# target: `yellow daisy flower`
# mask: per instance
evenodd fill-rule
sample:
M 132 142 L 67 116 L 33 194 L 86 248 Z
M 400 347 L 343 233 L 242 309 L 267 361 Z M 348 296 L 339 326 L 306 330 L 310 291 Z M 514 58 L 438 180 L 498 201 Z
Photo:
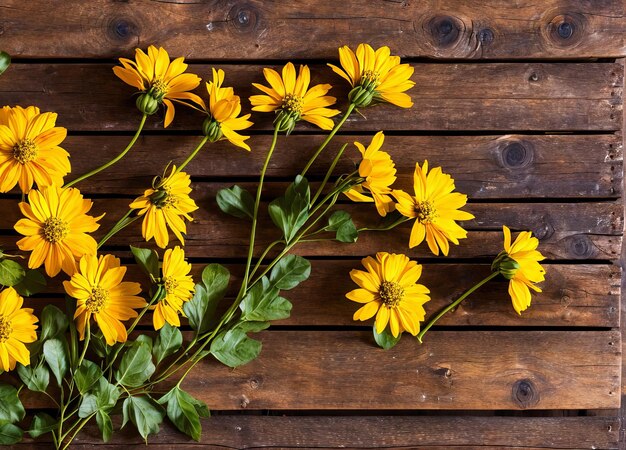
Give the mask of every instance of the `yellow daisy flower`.
M 112 255 L 102 255 L 98 258 L 93 254 L 82 256 L 79 265 L 79 270 L 73 274 L 70 280 L 62 282 L 67 294 L 77 300 L 76 310 L 74 316 L 77 330 L 82 341 L 85 336 L 85 329 L 92 316 L 98 325 L 108 345 L 113 345 L 117 342 L 127 342 L 127 330 L 122 322 L 138 316 L 136 309 L 146 307 L 146 301 L 137 295 L 142 291 L 139 283 L 122 281 L 127 269 L 120 265 L 120 260 Z
M 9 192 L 17 183 L 23 193 L 28 193 L 35 182 L 39 188 L 53 184 L 62 185 L 64 176 L 70 172 L 69 153 L 59 146 L 67 136 L 67 129 L 55 126 L 57 114 L 48 112 L 42 114 L 38 107 L 31 106 L 24 108 L 17 106 L 13 108 L 6 106 L 0 110 L 0 192 Z
M 129 205 L 131 209 L 136 209 L 139 216 L 144 216 L 142 224 L 142 234 L 145 240 L 149 241 L 154 237 L 156 244 L 162 248 L 167 247 L 169 240 L 168 227 L 184 246 L 184 238 L 182 234 L 186 234 L 186 225 L 183 219 L 193 220 L 189 214 L 199 208 L 188 194 L 193 190 L 190 186 L 190 176 L 184 172 L 176 172 L 176 166 L 173 166 L 170 175 L 160 181 L 152 188 L 145 191 L 143 196 L 137 198 Z
M 539 263 L 544 257 L 537 249 L 539 241 L 536 237 L 532 237 L 532 233 L 528 231 L 521 232 L 511 245 L 511 233 L 509 227 L 503 226 L 504 238 L 504 250 L 497 256 L 492 265 L 492 270 L 500 272 L 506 278 L 510 280 L 508 292 L 511 297 L 514 309 L 519 314 L 530 306 L 531 302 L 530 288 L 537 292 L 543 292 L 534 283 L 545 281 L 545 270 Z
M 325 130 L 331 130 L 334 124 L 331 118 L 341 111 L 327 108 L 336 103 L 336 98 L 325 94 L 333 87 L 329 84 L 318 84 L 309 89 L 310 79 L 310 72 L 308 66 L 301 65 L 297 77 L 294 65 L 289 61 L 282 70 L 282 77 L 274 69 L 264 68 L 264 75 L 270 87 L 253 82 L 253 86 L 268 95 L 255 95 L 250 97 L 253 111 L 268 112 L 280 112 L 275 123 L 279 130 L 291 132 L 296 122 L 301 119 L 311 123 Z
M 76 261 L 86 254 L 96 254 L 97 244 L 93 237 L 87 234 L 95 231 L 100 227 L 97 222 L 104 216 L 96 217 L 87 215 L 93 205 L 92 201 L 83 198 L 79 190 L 75 188 L 64 188 L 55 185 L 43 187 L 39 190 L 31 190 L 28 195 L 28 202 L 21 202 L 19 206 L 22 213 L 26 218 L 21 219 L 13 226 L 17 232 L 25 236 L 16 243 L 21 251 L 32 251 L 28 263 L 28 267 L 34 269 L 44 264 L 46 272 L 50 277 L 54 277 L 62 270 L 69 275 L 73 275 L 76 269 Z
M 333 71 L 345 79 L 352 85 L 353 89 L 350 93 L 350 101 L 358 107 L 364 107 L 369 105 L 373 102 L 387 102 L 403 108 L 410 108 L 413 104 L 409 95 L 404 92 L 416 85 L 410 78 L 415 70 L 408 64 L 400 64 L 400 57 L 390 55 L 390 48 L 383 46 L 375 51 L 369 44 L 359 44 L 355 53 L 347 46 L 339 47 L 339 53 L 341 68 L 329 63 Z
M 387 152 L 380 150 L 384 142 L 384 135 L 382 131 L 375 135 L 367 149 L 360 142 L 354 142 L 361 154 L 363 159 L 359 165 L 359 176 L 366 180 L 345 193 L 351 200 L 358 202 L 374 202 L 379 214 L 384 217 L 389 212 L 394 211 L 395 205 L 390 195 L 392 191 L 390 187 L 396 180 L 396 172 L 395 165 Z
M 353 269 L 350 273 L 350 277 L 360 287 L 346 294 L 348 299 L 364 305 L 354 313 L 353 319 L 363 321 L 367 320 L 376 315 L 375 324 L 377 333 L 382 333 L 388 325 L 393 336 L 397 337 L 405 330 L 415 336 L 419 333 L 420 323 L 425 317 L 424 303 L 430 300 L 428 295 L 430 291 L 423 285 L 417 283 L 422 273 L 422 266 L 411 260 L 406 255 L 378 252 L 375 259 L 368 256 L 361 261 L 366 271 Z
M 249 136 L 244 136 L 237 133 L 236 131 L 247 129 L 254 124 L 249 120 L 250 114 L 238 117 L 241 112 L 241 106 L 240 97 L 235 95 L 232 87 L 222 87 L 225 75 L 222 69 L 216 70 L 212 68 L 213 81 L 205 84 L 209 95 L 209 108 L 206 110 L 210 117 L 205 122 L 203 130 L 213 143 L 223 137 L 224 137 L 233 144 L 246 150 L 250 151 L 251 149 L 244 141 L 250 138 Z
M 201 79 L 196 74 L 184 73 L 187 69 L 188 65 L 184 63 L 184 57 L 180 57 L 170 62 L 170 57 L 165 49 L 150 45 L 147 54 L 140 49 L 135 50 L 135 61 L 124 58 L 118 59 L 123 67 L 115 66 L 113 70 L 116 76 L 126 83 L 137 88 L 144 94 L 138 98 L 137 105 L 141 111 L 147 114 L 153 114 L 161 103 L 166 104 L 166 112 L 164 126 L 168 127 L 174 118 L 175 112 L 172 100 L 185 104 L 184 100 L 189 100 L 198 104 L 204 106 L 202 99 L 195 94 L 188 92 L 199 86 Z
M 30 353 L 28 349 L 24 344 L 33 342 L 37 340 L 36 332 L 38 319 L 33 314 L 33 309 L 27 308 L 22 308 L 23 303 L 23 299 L 11 286 L 0 292 L 0 369 L 7 371 L 13 370 L 18 362 L 25 366 L 30 365 Z
M 409 248 L 417 247 L 425 238 L 433 254 L 438 255 L 440 249 L 446 257 L 449 252 L 449 241 L 458 245 L 458 239 L 466 238 L 467 232 L 455 222 L 461 220 L 470 220 L 474 218 L 472 214 L 459 210 L 467 203 L 467 195 L 451 191 L 455 189 L 454 181 L 450 175 L 443 173 L 441 167 L 434 168 L 429 172 L 428 161 L 425 161 L 421 168 L 417 163 L 414 175 L 414 197 L 402 191 L 394 190 L 392 194 L 397 199 L 396 209 L 404 216 L 416 219 L 411 231 Z
M 189 275 L 192 265 L 185 261 L 185 253 L 180 247 L 176 246 L 175 248 L 166 250 L 163 259 L 163 264 L 162 268 L 163 276 L 162 280 L 165 291 L 165 297 L 159 301 L 155 307 L 153 317 L 153 324 L 156 331 L 162 328 L 167 321 L 171 326 L 180 327 L 180 321 L 179 314 L 183 314 L 183 303 L 189 301 L 193 297 L 194 289 L 194 283 L 192 277 Z

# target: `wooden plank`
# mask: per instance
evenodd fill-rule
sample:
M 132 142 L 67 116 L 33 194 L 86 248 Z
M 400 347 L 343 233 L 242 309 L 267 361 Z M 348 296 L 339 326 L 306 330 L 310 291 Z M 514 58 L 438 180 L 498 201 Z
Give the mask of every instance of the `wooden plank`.
M 200 59 L 329 58 L 335 58 L 338 45 L 369 42 L 376 46 L 387 44 L 405 56 L 456 58 L 581 58 L 624 55 L 624 10 L 622 2 L 615 0 L 582 3 L 575 0 L 536 2 L 525 0 L 510 4 L 492 0 L 475 4 L 457 0 L 443 3 L 432 0 L 418 2 L 390 1 L 365 2 L 350 0 L 340 3 L 329 0 L 300 3 L 277 2 L 269 4 L 260 0 L 216 2 L 194 2 L 183 0 L 159 3 L 158 7 L 146 0 L 120 4 L 100 0 L 91 2 L 63 2 L 51 9 L 44 0 L 5 0 L 3 4 L 2 35 L 4 49 L 20 57 L 115 57 L 132 49 L 154 43 L 166 46 L 172 53 Z
M 601 417 L 501 417 L 423 416 L 284 416 L 217 415 L 202 421 L 203 430 L 201 440 L 197 443 L 185 436 L 168 423 L 164 424 L 158 436 L 150 436 L 149 441 L 150 448 L 167 449 L 174 447 L 182 449 L 201 448 L 271 449 L 280 448 L 356 448 L 360 449 L 399 448 L 449 448 L 453 446 L 467 449 L 470 445 L 478 448 L 495 447 L 503 449 L 528 448 L 572 449 L 577 448 L 616 449 L 619 424 L 617 418 Z M 145 446 L 145 441 L 129 426 L 115 432 L 108 444 L 102 443 L 97 426 L 87 426 L 85 432 L 80 433 L 72 447 L 76 449 L 88 448 L 111 449 Z M 40 450 L 42 442 L 29 440 L 16 448 Z
M 228 410 L 287 409 L 291 410 L 360 409 L 444 409 L 448 410 L 541 409 L 603 409 L 619 407 L 621 386 L 621 337 L 619 331 L 561 332 L 557 331 L 501 332 L 430 332 L 421 346 L 416 340 L 405 337 L 393 350 L 385 351 L 375 348 L 371 332 L 269 331 L 257 335 L 263 343 L 262 357 L 233 371 L 211 360 L 203 361 L 186 379 L 182 386 L 190 393 L 206 402 L 210 408 Z
M 391 154 L 396 166 L 400 183 L 410 185 L 416 163 L 427 159 L 431 164 L 440 165 L 454 178 L 457 189 L 472 198 L 514 198 L 547 197 L 572 198 L 591 197 L 616 198 L 622 194 L 622 139 L 616 135 L 511 135 L 489 136 L 397 136 L 386 136 L 384 148 Z M 195 136 L 143 136 L 123 161 L 115 167 L 77 185 L 84 192 L 128 193 L 132 190 L 139 192 L 149 186 L 153 175 L 161 173 L 168 160 L 182 162 L 198 143 L 199 138 Z M 256 135 L 249 141 L 254 150 L 250 153 L 235 150 L 226 140 L 210 145 L 185 169 L 195 178 L 258 177 L 272 137 Z M 130 138 L 125 136 L 69 136 L 64 146 L 71 154 L 73 177 L 86 172 L 113 158 L 126 146 Z M 299 172 L 304 164 L 301 150 L 311 153 L 324 140 L 324 135 L 306 136 L 293 135 L 288 138 L 281 138 L 267 173 L 268 177 L 287 177 Z M 335 173 L 349 173 L 359 161 L 359 155 L 352 142 L 369 143 L 371 136 L 339 136 L 309 172 L 311 177 L 320 177 L 324 175 L 337 149 L 346 142 L 350 144 Z M 154 148 L 166 149 L 163 155 L 155 154 Z M 88 148 L 96 151 L 83 151 Z
M 365 110 L 366 120 L 356 114 L 344 126 L 345 130 L 480 130 L 544 130 L 573 131 L 578 130 L 611 131 L 620 129 L 622 120 L 622 94 L 623 78 L 621 66 L 611 63 L 538 63 L 502 64 L 419 64 L 413 78 L 417 85 L 413 92 L 414 108 L 402 109 L 385 105 Z M 43 109 L 58 112 L 60 116 L 58 123 L 72 130 L 119 131 L 136 129 L 139 118 L 131 88 L 115 77 L 111 69 L 114 64 L 15 64 L 0 78 L 0 93 L 4 104 L 22 104 L 25 98 Z M 226 71 L 229 83 L 243 99 L 253 94 L 252 82 L 263 82 L 261 65 L 220 65 Z M 336 86 L 330 93 L 340 99 L 339 108 L 345 110 L 348 85 L 325 66 L 314 65 L 313 82 L 330 82 Z M 202 118 L 198 113 L 178 107 L 179 112 L 171 130 L 200 130 Z M 271 130 L 274 114 L 254 113 L 255 129 Z M 209 65 L 192 65 L 189 70 L 206 77 L 210 72 Z M 162 130 L 162 123 L 157 115 L 148 121 L 147 129 Z M 302 124 L 297 130 L 316 130 L 311 126 Z M 248 110 L 248 102 L 244 99 L 244 110 Z M 391 113 L 394 121 L 388 120 Z
M 532 306 L 520 316 L 512 308 L 507 290 L 508 284 L 504 279 L 495 281 L 466 300 L 452 313 L 445 316 L 437 323 L 447 326 L 496 326 L 519 327 L 537 326 L 568 327 L 619 327 L 620 282 L 621 272 L 618 266 L 600 265 L 569 265 L 551 264 L 546 266 L 547 271 L 546 280 L 541 286 L 544 292 L 533 296 Z M 313 260 L 310 278 L 291 291 L 280 294 L 294 302 L 291 318 L 274 323 L 280 326 L 364 326 L 371 322 L 354 322 L 351 317 L 359 305 L 345 299 L 345 293 L 356 287 L 349 277 L 350 269 L 361 267 L 359 260 L 346 261 Z M 425 264 L 420 282 L 431 289 L 431 301 L 426 304 L 427 317 L 432 315 L 456 299 L 462 292 L 490 273 L 489 265 L 447 264 Z M 229 290 L 217 313 L 221 314 L 234 301 L 243 273 L 243 265 L 226 264 L 232 275 Z M 46 304 L 56 304 L 63 310 L 66 304 L 63 298 L 48 295 L 29 299 L 28 306 L 34 308 L 37 315 Z M 126 279 L 141 282 L 145 289 L 147 283 L 145 275 L 134 265 L 130 265 Z M 61 282 L 50 282 L 47 294 L 64 294 Z M 194 262 L 192 275 L 198 282 L 203 264 Z M 147 327 L 151 327 L 151 317 L 140 322 Z

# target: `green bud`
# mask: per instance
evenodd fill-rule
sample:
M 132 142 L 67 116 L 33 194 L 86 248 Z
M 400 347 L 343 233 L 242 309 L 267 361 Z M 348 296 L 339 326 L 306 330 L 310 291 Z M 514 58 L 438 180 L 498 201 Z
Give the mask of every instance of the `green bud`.
M 136 105 L 139 110 L 143 113 L 149 115 L 155 114 L 159 106 L 159 102 L 148 93 L 144 93 L 139 96 L 136 101 Z
M 372 102 L 374 98 L 374 91 L 366 89 L 361 86 L 357 86 L 351 90 L 348 96 L 350 102 L 358 108 L 368 107 Z
M 203 122 L 202 130 L 203 134 L 208 137 L 210 142 L 215 142 L 222 138 L 223 134 L 221 130 L 220 124 L 216 121 L 209 117 Z
M 491 267 L 492 271 L 496 271 L 509 280 L 513 278 L 520 267 L 519 263 L 512 258 L 505 252 L 503 250 L 496 258 L 493 262 Z
M 288 135 L 293 131 L 297 122 L 300 118 L 299 114 L 289 111 L 281 110 L 278 114 L 274 122 L 274 125 L 278 132 L 284 132 Z
M 155 192 L 151 194 L 149 198 L 152 203 L 158 207 L 162 207 L 166 198 L 167 198 L 167 192 L 164 190 L 160 189 Z

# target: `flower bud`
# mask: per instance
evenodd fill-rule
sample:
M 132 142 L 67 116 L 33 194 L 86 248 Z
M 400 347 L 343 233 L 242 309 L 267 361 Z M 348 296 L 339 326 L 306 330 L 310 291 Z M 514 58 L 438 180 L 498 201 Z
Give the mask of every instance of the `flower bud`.
M 281 110 L 278 114 L 274 122 L 274 125 L 278 132 L 285 132 L 288 136 L 294 129 L 296 124 L 299 119 L 299 115 L 291 111 Z
M 493 262 L 491 267 L 492 271 L 497 271 L 508 280 L 511 280 L 519 269 L 520 267 L 519 263 L 512 258 L 505 252 L 501 252 L 496 258 Z
M 372 102 L 374 98 L 374 92 L 370 90 L 364 88 L 359 85 L 351 90 L 348 96 L 350 102 L 358 108 L 368 107 Z
M 222 138 L 223 134 L 221 130 L 220 124 L 216 121 L 209 117 L 203 122 L 202 130 L 203 134 L 208 137 L 210 142 L 215 142 Z
M 159 102 L 148 93 L 143 93 L 137 98 L 136 103 L 137 108 L 143 113 L 148 115 L 152 115 L 157 111 L 159 106 Z
M 167 197 L 167 192 L 163 189 L 159 189 L 150 195 L 149 198 L 152 204 L 157 205 L 157 207 L 159 207 L 163 206 L 164 202 Z

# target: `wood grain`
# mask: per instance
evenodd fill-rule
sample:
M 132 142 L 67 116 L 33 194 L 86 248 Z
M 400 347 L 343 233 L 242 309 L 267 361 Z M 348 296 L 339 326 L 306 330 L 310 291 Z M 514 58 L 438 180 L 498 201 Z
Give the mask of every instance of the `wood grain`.
M 504 63 L 482 64 L 418 64 L 413 79 L 417 84 L 411 93 L 415 104 L 410 110 L 384 105 L 364 110 L 367 120 L 354 114 L 343 127 L 347 131 L 410 130 L 414 131 L 427 130 L 447 131 L 468 130 L 614 131 L 621 128 L 623 74 L 620 66 L 612 63 L 536 63 L 515 64 Z M 25 99 L 43 109 L 59 112 L 58 124 L 71 130 L 92 131 L 134 131 L 140 119 L 131 87 L 126 85 L 112 73 L 113 64 L 14 64 L 0 79 L 0 94 L 5 105 L 22 104 Z M 233 86 L 243 99 L 244 111 L 249 110 L 247 97 L 254 93 L 251 82 L 264 82 L 260 65 L 220 65 L 227 73 L 227 85 Z M 330 93 L 339 99 L 339 108 L 345 110 L 348 84 L 323 66 L 313 65 L 312 83 L 329 82 L 336 86 Z M 199 113 L 178 106 L 178 113 L 171 130 L 200 130 L 203 118 Z M 255 129 L 271 130 L 274 114 L 254 113 Z M 192 65 L 189 70 L 206 77 L 211 72 L 209 65 Z M 162 130 L 162 121 L 157 114 L 148 121 L 147 129 Z M 297 130 L 317 131 L 313 126 L 299 125 Z
M 336 47 L 345 44 L 353 46 L 361 42 L 369 42 L 376 46 L 389 45 L 402 55 L 447 58 L 577 58 L 622 56 L 626 53 L 624 45 L 624 5 L 618 0 L 584 3 L 573 0 L 536 2 L 524 0 L 511 5 L 494 0 L 477 4 L 455 0 L 444 4 L 435 0 L 417 2 L 395 1 L 364 2 L 351 0 L 339 3 L 329 0 L 296 3 L 224 0 L 191 1 L 181 0 L 153 3 L 145 0 L 119 4 L 101 0 L 89 2 L 64 2 L 52 8 L 42 0 L 30 1 L 4 0 L 1 24 L 3 44 L 6 51 L 20 57 L 117 57 L 120 53 L 127 54 L 136 46 L 144 47 L 154 43 L 165 46 L 173 53 L 199 59 L 336 58 Z

